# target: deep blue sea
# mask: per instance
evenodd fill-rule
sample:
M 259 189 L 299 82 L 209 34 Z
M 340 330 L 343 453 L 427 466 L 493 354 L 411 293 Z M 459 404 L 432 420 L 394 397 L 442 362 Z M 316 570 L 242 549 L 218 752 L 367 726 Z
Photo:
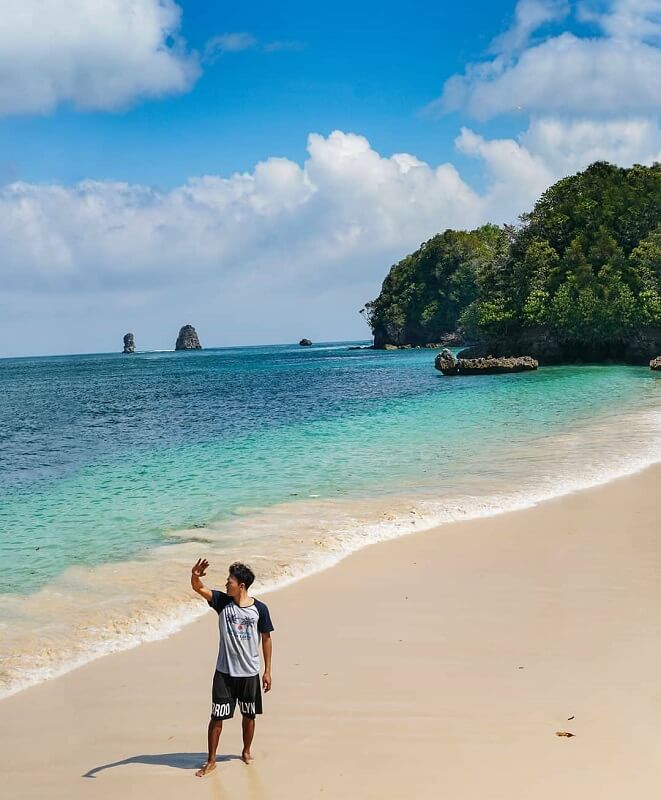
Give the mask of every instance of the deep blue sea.
M 511 509 L 633 472 L 661 458 L 661 379 L 647 368 L 622 366 L 549 367 L 514 375 L 446 378 L 434 370 L 432 350 L 391 351 L 349 350 L 350 343 L 332 343 L 305 348 L 293 345 L 165 352 L 3 359 L 0 366 L 0 697 L 97 656 L 167 634 L 201 612 L 189 584 L 190 566 L 201 555 L 212 561 L 210 583 L 222 582 L 229 559 L 248 560 L 257 572 L 261 590 L 334 563 L 346 553 L 371 542 L 461 518 Z

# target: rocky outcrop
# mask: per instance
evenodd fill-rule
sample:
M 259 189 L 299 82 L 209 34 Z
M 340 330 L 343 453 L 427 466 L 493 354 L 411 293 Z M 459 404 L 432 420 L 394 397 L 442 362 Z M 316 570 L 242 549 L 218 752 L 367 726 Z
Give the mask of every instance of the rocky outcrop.
M 654 370 L 661 371 L 661 356 L 657 356 L 657 357 L 651 360 L 649 365 L 650 369 Z
M 436 356 L 434 367 L 445 375 L 468 375 L 513 373 L 534 370 L 538 369 L 539 362 L 529 356 L 515 357 L 495 357 L 491 356 L 472 359 L 464 358 L 456 358 L 449 350 L 445 349 Z
M 126 333 L 123 338 L 123 354 L 133 354 L 135 351 L 135 342 L 133 333 Z
M 535 370 L 539 368 L 539 362 L 535 359 L 529 356 L 523 356 L 521 357 L 490 357 L 474 359 L 458 359 L 458 369 L 460 375 L 491 374 L 512 373 Z
M 658 356 L 661 351 L 661 328 L 647 327 L 635 332 L 627 341 L 624 348 L 624 359 L 627 363 L 636 364 L 644 364 Z
M 544 365 L 579 363 L 624 363 L 645 365 L 661 352 L 661 329 L 648 327 L 632 333 L 626 340 L 616 341 L 571 342 L 558 340 L 552 332 L 539 329 L 528 329 L 510 337 L 491 339 L 458 352 L 458 358 L 480 358 L 489 356 L 500 357 L 529 355 Z
M 436 343 L 429 343 L 421 344 L 403 344 L 398 345 L 394 344 L 386 344 L 379 347 L 375 345 L 365 347 L 361 349 L 401 350 L 441 349 L 444 349 L 448 343 L 437 342 Z
M 377 329 L 374 333 L 374 349 L 388 349 L 388 345 L 404 349 L 419 348 L 435 348 L 451 346 L 461 346 L 467 344 L 462 331 L 457 330 L 439 334 L 432 339 L 427 331 L 422 328 L 413 329 L 409 326 L 402 328 L 388 327 L 384 329 Z
M 452 353 L 448 349 L 444 349 L 436 356 L 434 364 L 435 368 L 440 371 L 445 375 L 454 375 L 458 374 L 458 361 Z
M 299 345 L 302 346 L 312 346 L 312 342 L 310 339 L 304 338 L 299 341 Z
M 187 350 L 202 349 L 198 336 L 195 329 L 192 325 L 187 324 L 180 329 L 175 346 L 175 350 Z

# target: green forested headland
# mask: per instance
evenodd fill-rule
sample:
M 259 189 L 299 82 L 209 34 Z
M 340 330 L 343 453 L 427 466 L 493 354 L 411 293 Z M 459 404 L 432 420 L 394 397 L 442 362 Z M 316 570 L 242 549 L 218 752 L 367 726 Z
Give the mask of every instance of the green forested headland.
M 458 329 L 482 351 L 498 355 L 532 355 L 547 363 L 571 360 L 605 360 L 645 361 L 661 351 L 661 164 L 624 169 L 598 161 L 582 172 L 561 180 L 547 190 L 517 227 L 486 225 L 470 232 L 449 230 L 432 238 L 391 268 L 378 297 L 364 307 L 378 348 L 388 344 L 421 344 L 440 341 L 444 335 Z

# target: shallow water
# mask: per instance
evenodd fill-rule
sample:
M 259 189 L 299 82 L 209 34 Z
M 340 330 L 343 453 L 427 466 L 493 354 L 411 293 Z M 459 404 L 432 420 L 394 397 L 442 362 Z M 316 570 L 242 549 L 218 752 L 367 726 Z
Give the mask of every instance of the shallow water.
M 6 359 L 0 367 L 0 696 L 99 655 L 168 633 L 205 610 L 189 588 L 190 565 L 202 554 L 212 560 L 211 582 L 221 583 L 228 560 L 239 557 L 253 563 L 262 589 L 320 568 L 367 543 L 455 519 L 519 507 L 631 472 L 661 458 L 661 379 L 649 369 L 623 366 L 552 367 L 518 375 L 445 378 L 433 369 L 434 351 L 349 351 L 347 342 L 309 348 L 282 346 L 157 353 Z

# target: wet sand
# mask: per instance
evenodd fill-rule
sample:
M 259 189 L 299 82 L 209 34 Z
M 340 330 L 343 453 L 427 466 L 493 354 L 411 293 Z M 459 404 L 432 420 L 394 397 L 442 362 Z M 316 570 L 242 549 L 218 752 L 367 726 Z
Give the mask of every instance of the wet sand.
M 205 757 L 211 681 L 217 649 L 217 617 L 214 611 L 167 639 L 112 655 L 0 701 L 0 765 L 3 798 L 96 798 L 166 800 L 194 795 L 201 798 L 358 798 L 451 797 L 457 800 L 574 798 L 604 800 L 651 796 L 657 791 L 661 720 L 661 464 L 634 476 L 496 517 L 451 524 L 363 549 L 329 570 L 264 596 L 275 622 L 273 689 L 265 698 L 265 715 L 258 719 L 252 766 L 241 763 L 240 719 L 225 723 L 217 769 L 203 780 L 193 774 Z M 212 563 L 206 585 L 223 587 L 226 565 Z M 189 573 L 182 574 L 182 593 L 189 584 Z M 558 737 L 556 731 L 572 732 L 574 737 Z

